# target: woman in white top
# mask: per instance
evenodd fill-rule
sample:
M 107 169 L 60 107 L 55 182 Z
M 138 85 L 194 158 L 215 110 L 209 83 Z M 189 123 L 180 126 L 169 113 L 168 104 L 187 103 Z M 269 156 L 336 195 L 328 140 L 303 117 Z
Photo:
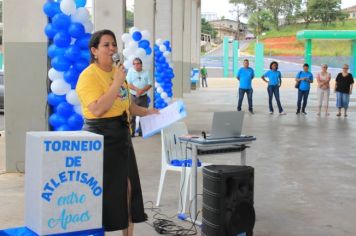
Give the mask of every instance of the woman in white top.
M 329 72 L 327 72 L 328 67 L 325 63 L 321 68 L 321 72 L 317 74 L 317 81 L 318 85 L 317 89 L 318 103 L 318 111 L 317 115 L 319 116 L 321 112 L 321 110 L 324 100 L 325 111 L 325 115 L 328 116 L 329 115 L 328 111 L 328 107 L 330 92 L 330 84 L 331 76 Z

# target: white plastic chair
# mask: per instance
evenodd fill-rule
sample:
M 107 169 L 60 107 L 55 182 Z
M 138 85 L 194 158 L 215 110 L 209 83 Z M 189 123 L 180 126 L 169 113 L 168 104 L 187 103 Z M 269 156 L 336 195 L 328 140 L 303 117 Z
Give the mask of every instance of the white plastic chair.
M 186 146 L 180 142 L 178 137 L 183 136 L 188 134 L 187 128 L 184 122 L 177 122 L 166 128 L 161 131 L 162 148 L 161 161 L 161 173 L 156 205 L 159 206 L 164 184 L 165 177 L 167 171 L 174 171 L 181 172 L 181 177 L 179 191 L 179 201 L 178 212 L 185 212 L 186 202 L 188 191 L 188 187 L 190 183 L 190 167 L 174 166 L 171 164 L 171 160 L 177 159 L 180 160 L 191 159 L 191 151 L 186 149 Z M 202 168 L 199 166 L 198 170 Z

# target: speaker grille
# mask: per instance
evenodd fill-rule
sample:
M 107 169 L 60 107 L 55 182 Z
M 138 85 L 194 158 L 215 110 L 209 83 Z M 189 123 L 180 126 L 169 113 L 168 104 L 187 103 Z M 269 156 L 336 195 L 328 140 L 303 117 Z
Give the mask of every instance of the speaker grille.
M 203 172 L 203 195 L 202 234 L 208 236 L 235 236 L 241 233 L 245 232 L 247 236 L 252 235 L 255 219 L 255 212 L 253 206 L 254 176 L 254 169 L 249 166 L 212 165 L 204 167 Z

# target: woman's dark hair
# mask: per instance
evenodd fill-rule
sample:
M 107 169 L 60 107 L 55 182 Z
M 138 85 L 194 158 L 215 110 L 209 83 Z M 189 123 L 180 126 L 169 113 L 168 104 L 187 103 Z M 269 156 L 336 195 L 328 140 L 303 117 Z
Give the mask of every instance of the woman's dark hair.
M 137 61 L 141 64 L 142 64 L 142 60 L 138 57 L 136 57 L 136 59 L 135 57 L 133 61 Z
M 308 67 L 309 69 L 309 65 L 310 64 L 306 63 L 302 65 L 304 66 L 302 67 Z
M 105 29 L 103 30 L 97 31 L 93 33 L 90 39 L 89 43 L 89 47 L 91 58 L 91 63 L 95 62 L 96 59 L 95 58 L 91 50 L 92 47 L 97 48 L 99 44 L 101 39 L 104 35 L 108 35 L 112 36 L 116 44 L 117 41 L 116 40 L 115 34 L 110 30 Z
M 270 64 L 270 68 L 271 70 L 274 63 L 276 66 L 276 70 L 278 70 L 278 62 L 274 61 L 273 60 Z

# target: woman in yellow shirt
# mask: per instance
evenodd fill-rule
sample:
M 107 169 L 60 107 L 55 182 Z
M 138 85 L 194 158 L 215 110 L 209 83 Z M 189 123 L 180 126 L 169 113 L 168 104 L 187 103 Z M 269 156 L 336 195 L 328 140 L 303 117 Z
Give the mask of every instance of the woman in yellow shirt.
M 147 217 L 144 212 L 142 193 L 136 160 L 131 139 L 129 124 L 129 120 L 130 115 L 144 116 L 150 114 L 157 113 L 157 110 L 140 107 L 131 102 L 130 103 L 128 86 L 125 80 L 125 69 L 123 65 L 113 66 L 112 55 L 117 52 L 117 45 L 115 36 L 113 32 L 109 30 L 102 30 L 94 33 L 90 40 L 89 45 L 91 56 L 91 63 L 81 74 L 78 81 L 76 89 L 80 100 L 85 120 L 84 130 L 104 135 L 103 197 L 103 226 L 105 231 L 110 231 L 123 230 L 123 235 L 128 236 L 133 235 L 133 223 L 144 222 Z

